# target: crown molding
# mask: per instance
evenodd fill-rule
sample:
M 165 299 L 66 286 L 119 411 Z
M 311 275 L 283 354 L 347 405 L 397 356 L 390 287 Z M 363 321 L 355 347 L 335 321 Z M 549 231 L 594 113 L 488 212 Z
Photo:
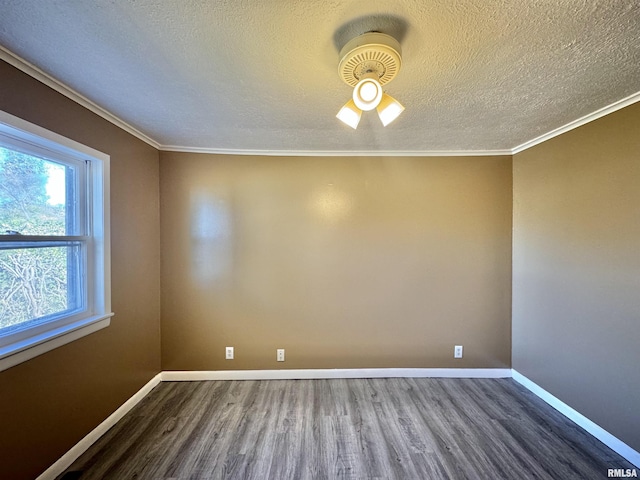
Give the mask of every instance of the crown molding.
M 640 101 L 640 91 L 629 96 L 523 143 L 510 149 L 486 150 L 460 150 L 388 151 L 293 150 L 264 150 L 209 148 L 191 147 L 172 145 L 162 145 L 158 142 L 63 83 L 57 80 L 34 65 L 0 45 L 0 59 L 6 62 L 79 104 L 158 150 L 170 152 L 217 154 L 222 155 L 288 156 L 390 156 L 394 157 L 491 156 L 509 156 L 514 155 L 562 134 Z
M 519 145 L 511 149 L 511 154 L 517 154 L 532 147 L 562 134 L 586 124 L 640 101 L 640 91 L 629 96 L 575 120 Z
M 332 150 L 267 150 L 204 148 L 167 145 L 160 145 L 160 151 L 187 153 L 197 153 L 227 155 L 281 156 L 302 156 L 343 157 L 358 157 L 362 156 L 373 157 L 439 157 L 450 156 L 454 157 L 467 156 L 511 156 L 511 150 L 507 149 L 503 150 L 452 150 L 440 151 L 436 150 L 414 151 L 354 151 Z
M 0 59 L 6 62 L 63 95 L 84 107 L 141 140 L 154 148 L 159 149 L 160 145 L 153 139 L 135 128 L 79 93 L 51 76 L 29 62 L 0 45 Z

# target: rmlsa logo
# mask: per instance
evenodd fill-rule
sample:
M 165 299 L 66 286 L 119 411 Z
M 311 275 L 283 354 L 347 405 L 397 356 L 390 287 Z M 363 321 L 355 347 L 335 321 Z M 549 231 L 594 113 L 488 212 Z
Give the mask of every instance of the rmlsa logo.
M 608 477 L 621 478 L 630 478 L 632 477 L 637 478 L 637 473 L 636 469 L 608 469 Z

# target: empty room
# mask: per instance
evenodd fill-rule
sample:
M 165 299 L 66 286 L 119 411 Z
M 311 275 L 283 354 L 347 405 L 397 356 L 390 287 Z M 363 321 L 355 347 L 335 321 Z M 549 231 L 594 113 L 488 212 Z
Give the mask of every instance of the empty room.
M 0 0 L 0 480 L 191 479 L 567 479 L 636 478 L 640 471 L 640 7 L 635 0 L 603 1 L 398 0 L 394 1 Z

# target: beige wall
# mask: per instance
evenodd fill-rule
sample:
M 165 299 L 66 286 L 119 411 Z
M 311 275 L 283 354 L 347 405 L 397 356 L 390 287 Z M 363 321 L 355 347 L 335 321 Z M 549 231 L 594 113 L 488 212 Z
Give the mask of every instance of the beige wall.
M 109 327 L 0 373 L 0 479 L 32 479 L 47 468 L 160 371 L 159 294 L 159 243 L 158 152 L 130 135 L 0 60 L 0 109 L 108 154 L 111 158 L 112 307 L 115 314 Z
M 166 370 L 399 367 L 510 367 L 511 254 L 511 157 L 440 158 L 276 157 L 225 156 L 161 152 L 162 271 L 162 367 Z M 465 359 L 453 360 L 453 344 L 464 344 Z M 224 346 L 235 346 L 235 361 L 224 360 Z M 275 362 L 276 348 L 286 348 L 286 363 Z
M 640 450 L 640 110 L 640 104 L 635 104 L 516 155 L 514 162 L 513 330 L 513 366 L 517 370 L 635 449 Z

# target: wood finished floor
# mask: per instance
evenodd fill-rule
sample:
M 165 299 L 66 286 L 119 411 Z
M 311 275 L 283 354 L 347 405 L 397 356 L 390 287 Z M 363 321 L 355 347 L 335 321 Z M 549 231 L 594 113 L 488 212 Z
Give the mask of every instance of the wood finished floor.
M 628 462 L 511 379 L 390 379 L 164 382 L 158 386 L 57 479 L 177 479 L 489 479 L 586 479 L 607 478 L 607 468 L 634 468 Z

